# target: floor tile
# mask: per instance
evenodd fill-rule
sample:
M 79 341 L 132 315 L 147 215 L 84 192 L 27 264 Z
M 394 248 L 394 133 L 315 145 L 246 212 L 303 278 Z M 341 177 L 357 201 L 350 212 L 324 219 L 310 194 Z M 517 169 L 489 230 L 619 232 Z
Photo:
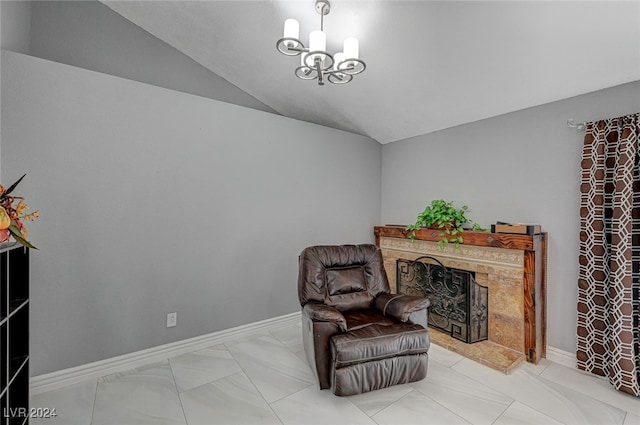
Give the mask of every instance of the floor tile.
M 200 425 L 223 424 L 227 425 L 254 424 L 266 425 L 273 424 L 281 425 L 280 421 L 252 383 L 243 372 L 229 376 L 184 392 L 180 394 L 188 425 Z
M 145 425 L 150 424 L 185 425 L 185 418 L 169 364 L 147 368 L 139 368 L 134 372 L 111 378 L 98 383 L 93 418 L 91 425 Z
M 632 413 L 627 413 L 623 425 L 640 425 L 640 416 Z
M 336 397 L 328 390 L 320 391 L 304 352 L 300 322 L 288 324 L 266 327 L 257 332 L 245 334 L 220 345 L 178 356 L 136 369 L 113 374 L 31 397 L 31 408 L 56 408 L 57 417 L 49 419 L 32 419 L 31 425 L 81 424 L 92 425 L 114 424 L 121 425 L 170 424 L 188 425 L 235 424 L 379 424 L 428 424 L 527 425 L 531 424 L 640 425 L 640 399 L 614 390 L 604 379 L 542 359 L 538 365 L 523 363 L 508 376 L 435 345 L 431 345 L 428 374 L 425 380 L 349 397 Z
M 615 390 L 609 383 L 607 379 L 578 370 L 557 364 L 551 363 L 541 375 L 541 377 L 565 386 L 613 406 L 632 413 L 636 415 L 640 415 L 640 399 L 625 393 Z
M 309 363 L 306 354 L 306 353 L 303 348 L 302 350 L 300 350 L 293 353 L 302 361 L 302 362 L 308 366 L 309 366 Z M 312 372 L 313 374 L 313 369 Z
M 302 332 L 301 323 L 297 323 L 281 328 L 275 329 L 270 331 L 271 334 L 283 344 L 292 351 L 295 352 L 303 350 L 302 336 Z
M 307 364 L 272 336 L 268 335 L 262 335 L 249 340 L 245 340 L 226 344 L 229 350 L 247 375 L 258 389 L 267 402 L 271 403 L 316 383 L 315 378 Z
M 295 393 L 272 404 L 271 406 L 284 425 L 297 425 L 301 424 L 310 425 L 342 424 L 359 425 L 376 425 L 373 421 L 346 398 L 333 395 L 330 391 L 326 390 L 321 391 L 314 386 Z
M 604 403 L 578 392 L 528 372 L 521 367 L 508 376 L 486 367 L 480 367 L 475 363 L 465 359 L 454 366 L 453 369 L 497 391 L 507 394 L 514 399 L 538 411 L 543 412 L 558 421 L 567 424 L 585 425 L 622 424 L 625 415 L 624 411 Z
M 412 391 L 398 401 L 372 417 L 378 425 L 384 425 L 429 425 L 433 424 L 462 425 L 467 425 L 470 423 L 425 395 L 416 391 Z
M 35 395 L 30 398 L 30 408 L 35 409 L 41 408 L 48 409 L 50 414 L 55 409 L 55 415 L 48 418 L 41 418 L 35 417 L 30 419 L 30 425 L 71 425 L 90 424 L 93 412 L 97 383 L 96 379 L 86 381 L 59 389 Z
M 412 391 L 410 384 L 405 384 L 403 385 L 398 385 L 374 391 L 347 397 L 350 402 L 351 402 L 366 414 L 371 417 Z
M 527 362 L 523 362 L 520 367 L 521 368 L 528 371 L 528 372 L 539 376 L 546 370 L 549 365 L 554 363 L 549 360 L 544 358 L 539 360 L 539 362 L 536 366 L 532 363 Z
M 430 362 L 427 379 L 409 384 L 415 389 L 426 395 L 451 411 L 470 422 L 480 425 L 491 425 L 512 403 L 513 399 L 484 385 L 479 382 L 459 373 L 436 362 Z
M 548 416 L 533 409 L 519 402 L 515 401 L 492 425 L 562 425 L 561 423 Z
M 182 392 L 227 376 L 232 375 L 241 371 L 240 367 L 231 354 L 224 345 L 219 345 L 210 348 L 174 357 L 169 360 L 178 390 Z
M 437 345 L 432 343 L 429 349 L 429 361 L 436 361 L 448 367 L 449 367 L 464 359 L 464 357 L 454 352 L 448 350 Z

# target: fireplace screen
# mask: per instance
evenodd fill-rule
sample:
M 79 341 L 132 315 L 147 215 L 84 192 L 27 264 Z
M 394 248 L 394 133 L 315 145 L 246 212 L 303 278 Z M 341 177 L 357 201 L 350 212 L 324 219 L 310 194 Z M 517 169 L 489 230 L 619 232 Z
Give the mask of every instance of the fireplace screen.
M 433 257 L 424 256 L 412 261 L 397 259 L 397 293 L 401 294 L 425 296 L 430 299 L 431 305 L 428 311 L 428 324 L 449 334 L 454 338 L 469 343 L 488 339 L 488 288 L 476 283 L 474 272 L 445 267 L 440 261 Z

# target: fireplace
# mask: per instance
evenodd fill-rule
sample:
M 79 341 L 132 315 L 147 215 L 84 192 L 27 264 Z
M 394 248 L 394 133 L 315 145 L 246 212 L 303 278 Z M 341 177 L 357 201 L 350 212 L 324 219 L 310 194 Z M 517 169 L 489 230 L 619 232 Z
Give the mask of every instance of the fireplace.
M 487 295 L 488 339 L 468 344 L 430 326 L 431 341 L 437 345 L 505 373 L 510 373 L 523 359 L 535 363 L 545 356 L 546 244 L 546 234 L 534 235 L 518 235 L 465 231 L 464 243 L 457 247 L 450 244 L 443 249 L 438 244 L 439 232 L 431 229 L 422 229 L 416 232 L 415 240 L 409 240 L 404 226 L 396 225 L 374 227 L 376 243 L 382 251 L 385 268 L 392 291 L 405 291 L 398 286 L 397 260 L 413 261 L 422 256 L 436 257 L 448 270 L 456 269 L 471 272 L 477 283 L 488 288 Z M 426 259 L 425 263 L 439 264 Z
M 422 256 L 412 261 L 404 259 L 398 259 L 396 263 L 396 279 L 397 293 L 401 294 L 426 296 L 431 302 L 428 312 L 428 325 L 445 332 L 454 338 L 469 344 L 488 339 L 488 288 L 477 283 L 475 279 L 475 272 L 445 267 L 437 258 L 429 256 Z

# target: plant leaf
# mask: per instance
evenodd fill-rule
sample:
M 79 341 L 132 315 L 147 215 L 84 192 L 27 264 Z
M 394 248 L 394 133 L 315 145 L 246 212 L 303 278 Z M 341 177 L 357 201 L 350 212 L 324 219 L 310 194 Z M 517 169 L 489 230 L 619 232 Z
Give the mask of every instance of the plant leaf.
M 37 248 L 24 238 L 19 228 L 15 223 L 15 221 L 12 221 L 8 229 L 15 239 L 20 243 L 28 248 L 37 249 L 39 248 Z
M 26 175 L 26 173 L 21 177 L 7 189 L 6 190 L 3 195 L 7 195 L 11 193 L 17 186 L 22 180 Z

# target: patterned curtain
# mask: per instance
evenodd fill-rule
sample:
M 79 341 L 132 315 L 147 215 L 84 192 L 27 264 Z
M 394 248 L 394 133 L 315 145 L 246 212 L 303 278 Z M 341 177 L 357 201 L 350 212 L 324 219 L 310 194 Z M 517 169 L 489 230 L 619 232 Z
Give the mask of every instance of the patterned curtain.
M 640 113 L 618 118 L 587 123 L 581 166 L 580 246 L 578 291 L 577 360 L 578 368 L 607 378 L 616 389 L 640 397 L 640 339 L 639 334 L 640 300 L 640 184 L 639 161 Z

